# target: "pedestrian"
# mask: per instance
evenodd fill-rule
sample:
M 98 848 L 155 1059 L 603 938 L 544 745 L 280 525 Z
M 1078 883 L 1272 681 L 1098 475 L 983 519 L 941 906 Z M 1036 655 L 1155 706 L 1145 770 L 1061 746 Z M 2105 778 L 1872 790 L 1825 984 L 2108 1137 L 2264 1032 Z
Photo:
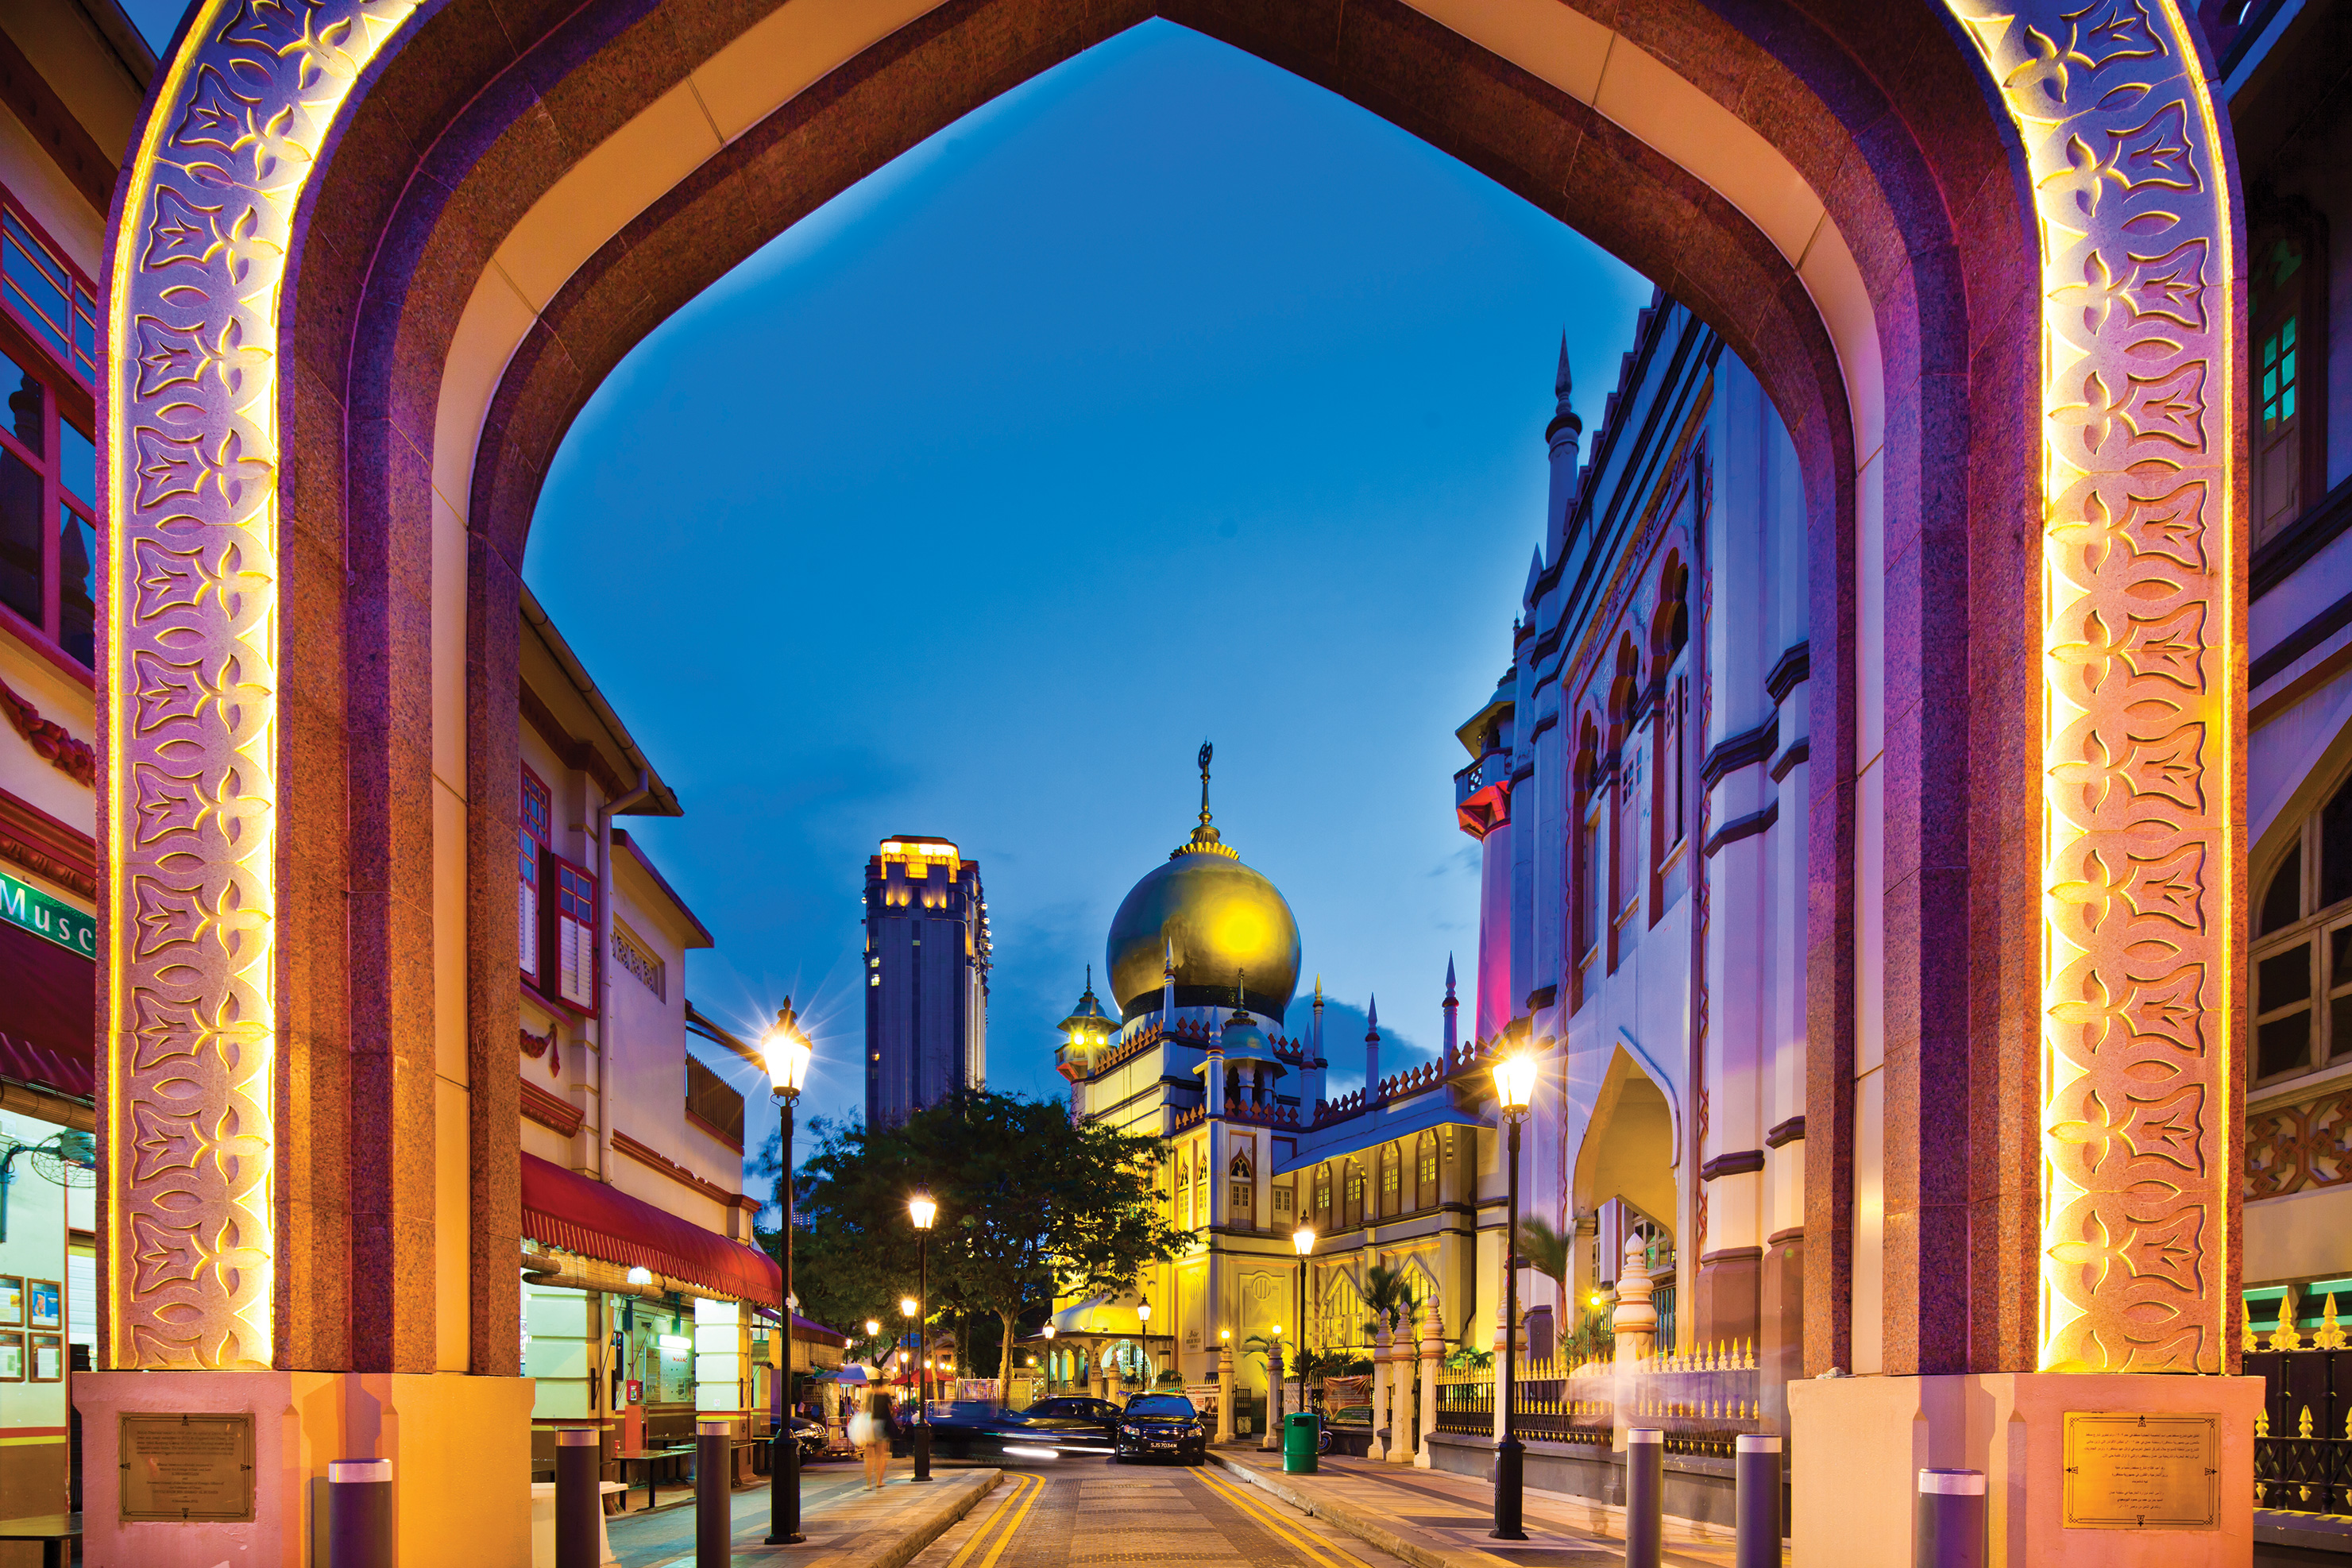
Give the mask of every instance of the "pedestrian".
M 850 1415 L 846 1435 L 851 1445 L 858 1451 L 864 1462 L 866 1489 L 879 1490 L 885 1486 L 889 1455 L 887 1403 L 877 1391 L 868 1394 L 865 1405 Z

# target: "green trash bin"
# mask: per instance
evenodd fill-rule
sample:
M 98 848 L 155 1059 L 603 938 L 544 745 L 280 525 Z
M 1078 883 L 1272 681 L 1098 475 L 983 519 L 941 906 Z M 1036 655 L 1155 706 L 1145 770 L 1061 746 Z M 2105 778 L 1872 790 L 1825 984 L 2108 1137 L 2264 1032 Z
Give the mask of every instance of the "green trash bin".
M 1320 1435 L 1320 1418 L 1312 1413 L 1293 1413 L 1286 1418 L 1283 1447 L 1283 1467 L 1286 1473 L 1317 1473 L 1318 1466 L 1318 1453 Z

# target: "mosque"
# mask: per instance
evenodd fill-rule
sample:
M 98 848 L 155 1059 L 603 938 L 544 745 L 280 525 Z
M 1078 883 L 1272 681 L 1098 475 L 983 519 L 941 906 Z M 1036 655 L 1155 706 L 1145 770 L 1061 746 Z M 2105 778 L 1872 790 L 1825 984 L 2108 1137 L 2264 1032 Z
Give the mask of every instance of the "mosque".
M 1202 747 L 1199 826 L 1127 894 L 1109 928 L 1106 956 L 1111 1013 L 1090 984 L 1063 1025 L 1056 1068 L 1069 1082 L 1073 1119 L 1153 1135 L 1167 1145 L 1158 1173 L 1166 1216 L 1191 1237 L 1183 1255 L 1148 1272 L 1131 1295 L 1057 1303 L 1053 1337 L 1042 1344 L 1055 1387 L 1137 1385 L 1173 1369 L 1191 1385 L 1215 1379 L 1221 1344 L 1271 1339 L 1318 1352 L 1367 1347 L 1366 1275 L 1376 1263 L 1404 1272 L 1418 1300 L 1439 1302 L 1449 1342 L 1461 1342 L 1470 1323 L 1494 1320 L 1496 1302 L 1478 1299 L 1499 1280 L 1504 1220 L 1501 1163 L 1487 1052 L 1456 1043 L 1452 973 L 1444 1001 L 1444 1045 L 1438 1061 L 1383 1079 L 1376 1005 L 1362 1048 L 1365 1089 L 1334 1100 L 1325 1091 L 1330 1051 L 1359 1047 L 1325 1040 L 1319 982 L 1304 1040 L 1280 1034 L 1301 977 L 1300 931 L 1283 893 L 1223 838 L 1209 810 L 1210 747 Z M 1267 1371 L 1255 1346 L 1234 1363 L 1238 1385 L 1263 1400 Z M 1303 1226 L 1314 1236 L 1303 1257 L 1295 1239 Z

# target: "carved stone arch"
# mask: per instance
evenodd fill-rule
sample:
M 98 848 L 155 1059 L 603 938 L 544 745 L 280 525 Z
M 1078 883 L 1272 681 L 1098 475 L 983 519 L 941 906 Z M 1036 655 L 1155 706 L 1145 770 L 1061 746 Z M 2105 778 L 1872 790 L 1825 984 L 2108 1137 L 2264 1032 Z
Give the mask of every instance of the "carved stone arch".
M 1846 1363 L 1856 920 L 1883 923 L 1890 1039 L 1889 1205 L 1955 1221 L 1893 1227 L 1883 1277 L 1909 1301 L 1886 1371 L 2095 1366 L 2219 1371 L 2231 1356 L 2242 889 L 2235 865 L 2244 530 L 2234 405 L 2242 374 L 2235 193 L 2193 36 L 2171 5 L 1886 7 L 1862 0 L 1532 8 L 1359 0 L 1342 8 L 1028 0 L 877 0 L 820 47 L 807 5 L 709 9 L 608 0 L 531 12 L 471 0 L 204 1 L 186 22 L 117 195 L 104 409 L 106 911 L 101 1365 L 432 1370 L 443 1361 L 438 1271 L 467 1269 L 460 1361 L 477 1374 L 516 1372 L 513 926 L 498 876 L 513 846 L 515 628 L 521 543 L 547 464 L 576 411 L 628 346 L 772 235 L 955 117 L 1146 16 L 1165 14 L 1350 97 L 1581 228 L 1689 304 L 1760 377 L 1799 453 L 1813 563 L 1811 705 L 1812 860 L 1834 891 L 1812 900 L 1808 1211 L 1808 1364 Z M 2159 935 L 2190 974 L 2211 1114 L 2170 1223 L 2198 1259 L 2193 1275 L 2040 1263 L 2126 1232 L 2132 1160 L 2091 1173 L 2044 1153 L 2043 1130 L 2132 1100 L 2139 1046 L 2099 1049 Z M 1876 757 L 1885 786 L 1883 900 L 1856 910 L 1857 764 Z M 461 1078 L 467 1159 L 436 1160 L 438 1086 Z M 2199 786 L 2178 795 L 2124 786 L 2161 754 L 2192 758 Z M 441 1019 L 436 944 L 459 942 L 465 1018 Z M 2049 1056 L 2081 1075 L 2047 1085 L 2024 1066 Z

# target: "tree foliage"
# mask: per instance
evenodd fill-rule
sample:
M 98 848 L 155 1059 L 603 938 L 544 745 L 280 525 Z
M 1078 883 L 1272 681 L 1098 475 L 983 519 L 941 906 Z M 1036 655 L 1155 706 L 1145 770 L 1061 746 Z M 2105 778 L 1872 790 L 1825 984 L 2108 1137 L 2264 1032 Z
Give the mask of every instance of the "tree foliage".
M 898 1298 L 917 1289 L 917 1240 L 907 1203 L 918 1186 L 927 1186 L 940 1211 L 928 1242 L 930 1318 L 986 1313 L 1003 1327 L 1000 1374 L 1009 1387 L 1020 1318 L 1047 1310 L 1055 1294 L 1103 1294 L 1130 1289 L 1143 1268 L 1175 1257 L 1181 1236 L 1161 1216 L 1150 1176 L 1160 1152 L 1157 1140 L 1093 1125 L 1073 1126 L 1059 1103 L 970 1089 L 892 1128 L 874 1129 L 857 1121 L 813 1123 L 816 1145 L 796 1173 L 794 1191 L 800 1213 L 794 1279 L 807 1315 L 856 1331 L 869 1315 L 896 1324 Z

